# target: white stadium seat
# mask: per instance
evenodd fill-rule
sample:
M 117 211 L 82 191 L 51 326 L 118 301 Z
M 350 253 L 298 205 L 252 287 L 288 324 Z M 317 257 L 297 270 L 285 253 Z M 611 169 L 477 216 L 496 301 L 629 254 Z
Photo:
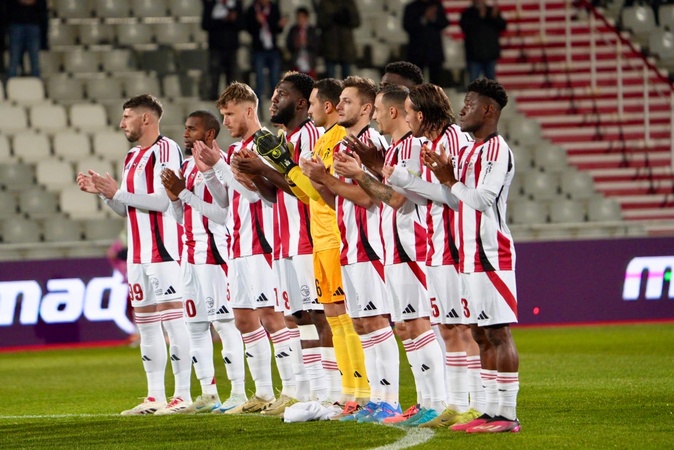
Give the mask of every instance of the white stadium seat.
M 61 105 L 41 104 L 32 106 L 29 113 L 30 117 L 31 127 L 45 133 L 53 133 L 68 127 L 66 108 Z
M 53 147 L 55 155 L 62 158 L 66 161 L 74 162 L 84 158 L 91 157 L 91 146 L 89 137 L 85 134 L 77 132 L 73 130 L 63 130 L 63 131 L 56 133 L 53 138 Z
M 48 137 L 45 135 L 29 131 L 25 131 L 14 135 L 13 144 L 14 155 L 20 160 L 25 163 L 35 163 L 47 159 L 51 157 L 51 147 Z
M 7 99 L 14 102 L 27 105 L 31 104 L 40 103 L 45 101 L 45 91 L 42 79 L 35 77 L 13 77 L 8 80 L 7 85 Z

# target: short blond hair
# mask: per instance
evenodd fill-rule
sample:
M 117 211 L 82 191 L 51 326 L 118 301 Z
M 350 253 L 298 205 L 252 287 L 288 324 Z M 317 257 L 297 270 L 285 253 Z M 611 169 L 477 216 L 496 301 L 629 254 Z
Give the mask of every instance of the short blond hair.
M 257 109 L 258 99 L 255 93 L 251 87 L 244 83 L 236 82 L 232 82 L 221 94 L 216 103 L 216 107 L 219 109 L 224 108 L 228 103 L 232 102 L 236 104 L 247 102 L 253 103 Z

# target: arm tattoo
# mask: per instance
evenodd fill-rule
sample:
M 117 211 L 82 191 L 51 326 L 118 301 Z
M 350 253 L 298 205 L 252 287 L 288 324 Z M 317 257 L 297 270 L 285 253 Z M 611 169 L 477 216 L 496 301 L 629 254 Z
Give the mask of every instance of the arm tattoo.
M 391 186 L 385 185 L 367 173 L 363 172 L 356 179 L 361 187 L 370 195 L 388 204 L 390 202 L 394 192 Z

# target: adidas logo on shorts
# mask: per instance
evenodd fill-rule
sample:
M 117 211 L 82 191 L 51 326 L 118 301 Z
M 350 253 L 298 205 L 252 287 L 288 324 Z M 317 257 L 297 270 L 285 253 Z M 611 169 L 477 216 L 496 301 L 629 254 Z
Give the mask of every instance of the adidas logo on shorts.
M 408 304 L 404 310 L 403 309 L 403 314 L 411 314 L 416 312 L 416 310 L 411 306 L 413 305 Z
M 477 320 L 488 320 L 489 318 L 484 311 L 481 311 L 477 318 Z
M 331 295 L 333 296 L 338 296 L 345 295 L 345 294 L 341 286 L 339 287 L 338 287 L 336 291 Z
M 266 302 L 269 300 L 263 292 L 256 300 L 256 302 Z
M 447 313 L 446 318 L 459 318 L 459 316 L 453 308 L 452 310 Z
M 164 296 L 165 295 L 175 294 L 176 292 L 176 291 L 172 285 L 164 292 Z
M 373 302 L 370 302 L 365 306 L 364 311 L 373 311 L 377 310 L 377 309 Z
M 223 305 L 217 312 L 217 314 L 228 314 L 229 312 L 227 308 Z

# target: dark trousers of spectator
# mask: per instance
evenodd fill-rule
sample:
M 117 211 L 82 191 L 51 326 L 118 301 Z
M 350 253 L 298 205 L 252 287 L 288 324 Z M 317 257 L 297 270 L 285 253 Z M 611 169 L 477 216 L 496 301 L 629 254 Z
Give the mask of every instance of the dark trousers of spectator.
M 279 82 L 281 66 L 281 59 L 279 51 L 275 49 L 271 50 L 258 51 L 253 53 L 253 65 L 255 72 L 255 92 L 259 100 L 261 105 L 264 98 L 271 99 L 271 92 L 265 98 L 265 69 L 268 69 L 268 74 L 270 89 L 273 90 Z
M 351 67 L 350 63 L 338 63 L 340 62 L 325 60 L 326 68 L 326 78 L 336 78 L 336 70 L 337 66 L 340 66 L 341 75 L 340 79 L 344 79 L 350 76 L 351 71 Z
M 39 58 L 39 53 L 41 41 L 40 25 L 26 24 L 10 24 L 8 28 L 9 40 L 9 48 L 10 54 L 8 76 L 13 77 L 18 76 L 19 68 L 23 66 L 23 54 L 28 51 L 30 63 L 30 76 L 40 77 Z
M 496 60 L 492 60 L 490 61 L 467 61 L 467 66 L 469 78 L 469 83 L 477 79 L 483 74 L 485 78 L 495 80 L 496 78 Z
M 237 67 L 236 63 L 237 59 L 236 50 L 212 49 L 209 52 L 209 84 L 208 88 L 209 94 L 209 99 L 216 100 L 219 96 L 220 75 L 224 73 L 226 86 L 237 80 Z

